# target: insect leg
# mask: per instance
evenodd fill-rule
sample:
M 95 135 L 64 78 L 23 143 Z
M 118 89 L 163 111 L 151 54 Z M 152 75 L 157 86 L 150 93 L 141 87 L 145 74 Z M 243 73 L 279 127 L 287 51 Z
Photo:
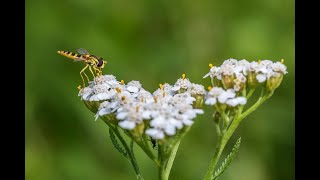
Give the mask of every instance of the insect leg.
M 94 79 L 95 77 L 95 76 L 92 70 L 91 66 L 89 66 L 89 69 L 93 76 Z
M 88 68 L 89 65 L 88 64 L 80 71 L 80 75 L 82 79 L 83 83 L 83 87 L 85 87 L 85 82 L 83 77 L 82 74 L 86 68 Z M 86 74 L 84 73 L 87 78 L 88 78 Z
M 89 84 L 90 79 L 89 78 L 85 72 L 82 73 L 86 76 L 88 82 Z M 89 65 L 88 67 L 90 67 Z
M 98 76 L 102 75 L 102 71 L 98 68 L 96 67 L 92 67 L 94 68 L 96 73 Z

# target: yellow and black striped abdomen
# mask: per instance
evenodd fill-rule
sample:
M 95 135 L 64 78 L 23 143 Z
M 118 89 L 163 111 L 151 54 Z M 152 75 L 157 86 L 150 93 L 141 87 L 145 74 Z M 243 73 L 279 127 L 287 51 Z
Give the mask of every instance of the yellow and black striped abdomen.
M 85 59 L 82 55 L 67 51 L 57 51 L 57 53 L 66 57 L 73 59 Z

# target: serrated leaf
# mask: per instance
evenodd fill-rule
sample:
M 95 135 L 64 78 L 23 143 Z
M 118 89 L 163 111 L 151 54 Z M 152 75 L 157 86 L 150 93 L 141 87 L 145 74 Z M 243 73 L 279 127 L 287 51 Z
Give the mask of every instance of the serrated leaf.
M 222 164 L 218 169 L 218 170 L 215 171 L 213 178 L 213 180 L 216 180 L 227 168 L 235 157 L 240 147 L 241 141 L 241 137 L 240 137 L 235 144 L 232 150 L 228 156 L 227 156 Z
M 109 132 L 110 138 L 112 142 L 112 143 L 114 146 L 118 151 L 119 152 L 127 158 L 128 158 L 128 154 L 119 144 L 114 134 L 110 128 L 109 127 Z

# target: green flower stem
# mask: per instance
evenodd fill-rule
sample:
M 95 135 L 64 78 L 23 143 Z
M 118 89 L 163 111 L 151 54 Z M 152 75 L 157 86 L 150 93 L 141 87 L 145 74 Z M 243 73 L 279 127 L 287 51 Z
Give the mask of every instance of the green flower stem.
M 139 139 L 137 139 L 133 137 L 132 137 L 130 133 L 126 133 L 130 138 L 134 140 L 137 144 L 147 155 L 156 165 L 159 165 L 159 163 L 154 155 L 150 149 L 147 143 L 143 138 Z
M 217 163 L 220 157 L 226 143 L 223 146 L 222 141 L 224 138 L 224 134 L 222 137 L 218 139 L 218 143 L 217 143 L 215 152 L 212 158 L 208 169 L 205 177 L 205 180 L 211 180 Z
M 252 106 L 243 113 L 240 115 L 237 114 L 237 115 L 226 132 L 226 133 L 222 135 L 222 137 L 218 139 L 218 144 L 217 142 L 215 153 L 212 158 L 208 169 L 205 178 L 205 180 L 210 180 L 213 178 L 213 174 L 216 166 L 221 155 L 227 143 L 234 132 L 242 120 L 247 116 L 254 111 L 264 102 L 269 98 L 272 96 L 273 92 L 270 92 L 264 95 L 262 90 L 262 94 L 260 97 L 253 106 Z M 242 108 L 244 107 L 240 107 L 239 110 L 240 113 L 239 114 L 242 112 Z
M 165 180 L 169 179 L 170 172 L 174 161 L 175 157 L 181 141 L 178 141 L 178 144 L 177 142 L 173 149 L 170 156 L 165 168 L 164 173 L 163 171 L 163 176 L 162 176 Z
M 216 130 L 219 138 L 220 137 L 222 136 L 221 130 L 219 124 L 215 122 Z
M 250 89 L 247 96 L 246 95 L 247 100 L 251 97 L 255 90 L 255 88 L 251 89 Z
M 224 123 L 223 124 L 224 128 L 223 126 L 223 132 L 226 130 L 230 122 L 230 120 L 228 116 L 226 114 L 224 110 L 221 114 L 221 116 L 223 120 Z
M 179 145 L 181 141 L 178 141 L 173 148 L 170 154 L 165 153 L 164 148 L 164 147 L 159 146 L 159 152 L 160 166 L 158 166 L 159 180 L 168 180 L 169 178 L 170 172 L 176 155 Z
M 174 137 L 175 138 L 170 141 L 166 143 L 169 143 L 169 146 L 166 146 L 159 144 L 158 149 L 158 160 L 160 163 L 159 167 L 158 165 L 159 180 L 168 180 L 176 154 L 179 147 L 180 143 L 183 138 L 187 133 L 190 129 L 190 126 L 188 127 Z
M 248 109 L 242 114 L 241 114 L 240 118 L 241 120 L 243 119 L 258 108 L 263 102 L 272 96 L 274 91 L 273 91 L 271 92 L 270 92 L 263 96 L 259 98 L 255 104 Z
M 106 121 L 104 119 L 104 121 L 109 127 L 112 131 L 117 137 L 120 141 L 123 146 L 128 154 L 129 158 L 129 160 L 131 163 L 134 169 L 136 174 L 137 180 L 144 180 L 144 179 L 141 173 L 138 165 L 134 155 L 133 149 L 130 149 L 126 142 L 120 133 L 118 129 Z
M 165 163 L 165 159 L 166 159 L 164 156 L 165 152 L 164 154 L 164 148 L 163 146 L 159 144 L 158 147 L 158 160 L 160 163 L 159 167 L 158 165 L 158 170 L 159 180 L 166 180 L 164 176 Z

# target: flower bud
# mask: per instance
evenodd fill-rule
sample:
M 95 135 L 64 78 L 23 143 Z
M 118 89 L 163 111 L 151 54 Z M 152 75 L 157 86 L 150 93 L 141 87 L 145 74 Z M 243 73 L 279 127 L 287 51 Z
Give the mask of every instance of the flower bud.
M 139 125 L 138 123 L 134 129 L 130 131 L 134 138 L 138 140 L 140 139 L 140 136 L 141 138 L 144 132 L 145 127 L 144 123 L 140 123 Z
M 234 75 L 223 75 L 222 78 L 222 83 L 224 88 L 227 89 L 233 88 L 233 85 Z
M 102 120 L 108 123 L 112 124 L 117 125 L 119 121 L 117 120 L 114 113 L 110 113 L 112 114 L 108 114 L 101 116 L 100 116 Z
M 273 91 L 280 86 L 281 83 L 283 78 L 283 74 L 280 74 L 280 72 L 277 76 L 273 76 L 268 79 L 266 85 L 266 89 L 269 91 Z
M 84 103 L 89 110 L 94 113 L 97 113 L 98 109 L 99 109 L 100 103 L 99 101 L 95 101 L 83 100 Z
M 259 83 L 256 77 L 257 75 L 255 72 L 251 71 L 249 71 L 247 76 L 247 80 L 249 87 L 253 88 L 257 87 L 257 86 Z
M 204 101 L 204 95 L 195 95 L 197 96 L 192 96 L 197 100 L 194 101 L 193 106 L 193 107 L 197 109 L 202 108 Z

